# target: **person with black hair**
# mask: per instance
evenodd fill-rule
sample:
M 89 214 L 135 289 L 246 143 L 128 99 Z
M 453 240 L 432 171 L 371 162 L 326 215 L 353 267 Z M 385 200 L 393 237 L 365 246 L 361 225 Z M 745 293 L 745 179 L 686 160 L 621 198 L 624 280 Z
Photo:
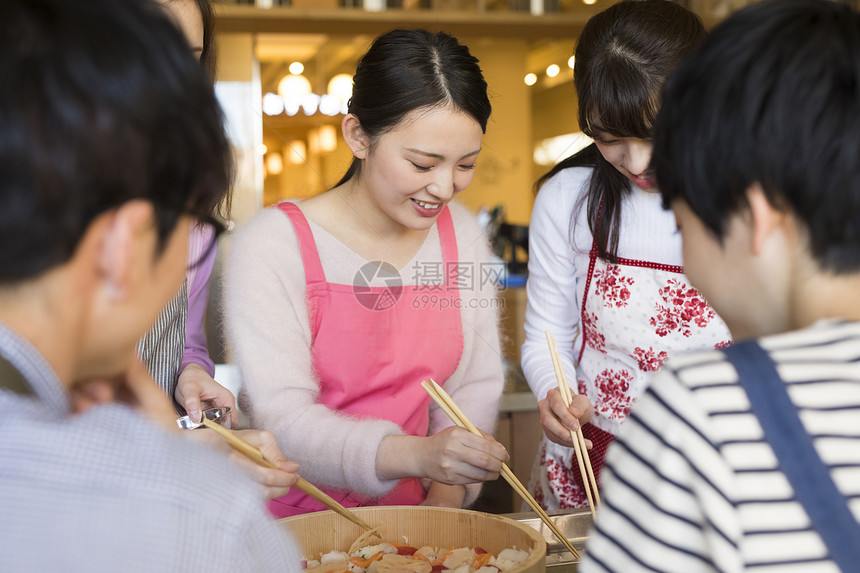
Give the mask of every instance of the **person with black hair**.
M 496 283 L 486 273 L 493 270 L 487 238 L 472 215 L 454 199 L 472 180 L 491 109 L 486 84 L 476 58 L 451 35 L 420 30 L 396 30 L 380 35 L 358 62 L 348 114 L 342 119 L 342 133 L 355 158 L 344 177 L 330 190 L 302 202 L 285 202 L 263 211 L 239 229 L 225 268 L 225 314 L 228 340 L 243 381 L 238 402 L 253 426 L 273 431 L 284 453 L 302 465 L 304 478 L 324 487 L 344 505 L 431 504 L 460 507 L 475 500 L 482 481 L 496 479 L 508 452 L 488 434 L 481 438 L 453 425 L 419 384 L 428 377 L 443 385 L 479 429 L 493 431 L 504 379 L 499 344 Z M 270 502 L 270 508 L 278 517 L 325 508 L 295 490 L 286 497 Z
M 582 571 L 856 571 L 860 558 L 860 218 L 860 14 L 844 4 L 822 0 L 767 0 L 738 11 L 716 27 L 701 47 L 682 63 L 667 81 L 655 129 L 653 166 L 664 204 L 673 210 L 682 237 L 685 268 L 692 283 L 705 294 L 730 328 L 736 343 L 721 352 L 698 352 L 676 357 L 659 372 L 633 410 L 610 453 L 604 476 L 604 502 L 589 540 Z
M 136 357 L 136 343 L 177 289 L 188 266 L 187 245 L 191 226 L 206 226 L 216 237 L 222 228 L 211 215 L 230 183 L 232 160 L 219 106 L 206 73 L 189 52 L 187 42 L 158 5 L 148 0 L 4 0 L 0 5 L 0 239 L 0 455 L 0 547 L 4 571 L 190 571 L 204 563 L 212 571 L 299 571 L 301 558 L 294 543 L 266 513 L 260 489 L 223 457 L 179 437 L 173 409 Z
M 178 411 L 190 416 L 192 420 L 199 421 L 204 407 L 231 407 L 232 426 L 238 425 L 235 395 L 214 380 L 215 366 L 209 354 L 205 329 L 205 322 L 210 280 L 215 262 L 217 249 L 216 238 L 205 226 L 193 226 L 189 241 L 189 259 L 199 259 L 199 264 L 189 267 L 185 279 L 175 297 L 170 300 L 151 328 L 141 339 L 138 345 L 138 353 L 157 383 L 174 401 Z M 172 20 L 183 31 L 193 55 L 197 58 L 214 82 L 215 64 L 214 16 L 210 0 L 158 0 Z M 221 220 L 228 219 L 232 192 L 229 188 L 214 214 Z
M 574 76 L 581 130 L 595 142 L 557 165 L 537 182 L 538 193 L 530 222 L 530 249 L 522 365 L 526 379 L 537 397 L 545 436 L 534 465 L 530 489 L 548 510 L 589 505 L 572 447 L 570 430 L 580 426 L 592 446 L 590 458 L 598 480 L 605 453 L 647 382 L 649 374 L 677 352 L 726 344 L 730 338 L 724 324 L 683 275 L 680 244 L 671 215 L 662 209 L 656 184 L 650 168 L 652 124 L 660 104 L 660 89 L 670 71 L 706 34 L 699 17 L 685 8 L 667 0 L 623 0 L 588 20 L 576 46 Z M 545 332 L 550 331 L 558 343 L 560 359 L 575 399 L 569 410 L 561 399 Z

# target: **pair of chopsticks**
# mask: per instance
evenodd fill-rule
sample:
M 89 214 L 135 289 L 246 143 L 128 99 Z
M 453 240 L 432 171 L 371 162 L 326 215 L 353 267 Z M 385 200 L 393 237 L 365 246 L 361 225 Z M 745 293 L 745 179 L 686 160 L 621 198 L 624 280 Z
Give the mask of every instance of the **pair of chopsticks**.
M 271 469 L 277 469 L 277 467 L 265 458 L 259 449 L 204 416 L 202 422 L 204 426 L 211 429 L 225 438 L 229 445 L 234 449 L 259 465 Z M 301 491 L 367 531 L 374 529 L 372 527 L 321 490 L 300 476 L 298 482 L 294 485 Z
M 517 478 L 507 465 L 502 463 L 501 474 L 512 487 L 528 504 L 550 530 L 572 554 L 578 560 L 580 555 L 570 542 Z M 422 387 L 426 390 L 431 397 L 452 420 L 455 424 L 477 435 L 482 435 L 479 429 L 475 427 L 465 414 L 454 402 L 441 386 L 430 378 L 421 383 Z
M 595 477 L 581 427 L 576 430 L 570 430 L 571 437 L 584 487 L 588 500 L 592 516 L 594 519 L 596 509 L 601 503 Z M 548 329 L 546 336 L 558 384 L 558 388 L 565 405 L 569 408 L 572 402 L 572 397 L 570 389 L 566 381 L 563 369 L 554 338 Z

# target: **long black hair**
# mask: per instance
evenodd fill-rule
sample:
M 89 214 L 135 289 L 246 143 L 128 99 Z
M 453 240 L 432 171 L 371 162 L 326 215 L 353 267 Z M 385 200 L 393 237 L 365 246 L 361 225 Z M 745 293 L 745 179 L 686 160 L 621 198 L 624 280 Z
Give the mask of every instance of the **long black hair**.
M 699 17 L 682 6 L 668 0 L 623 0 L 588 20 L 575 50 L 574 84 L 578 100 L 580 130 L 594 138 L 596 123 L 601 131 L 619 137 L 651 139 L 653 125 L 659 108 L 662 85 L 680 60 L 704 39 L 706 32 Z M 616 261 L 622 200 L 631 190 L 630 181 L 605 159 L 595 145 L 591 144 L 581 151 L 561 161 L 536 182 L 536 189 L 561 170 L 572 167 L 589 167 L 593 169 L 587 193 L 575 209 L 586 208 L 588 221 L 600 258 Z
M 408 113 L 416 109 L 447 105 L 471 115 L 479 124 L 484 134 L 492 108 L 487 93 L 487 85 L 476 58 L 452 36 L 442 32 L 434 34 L 420 30 L 393 30 L 378 37 L 359 61 L 353 80 L 353 90 L 347 111 L 357 117 L 364 132 L 373 143 L 382 135 L 400 123 Z M 361 160 L 354 158 L 347 172 L 335 186 L 341 185 L 361 171 Z

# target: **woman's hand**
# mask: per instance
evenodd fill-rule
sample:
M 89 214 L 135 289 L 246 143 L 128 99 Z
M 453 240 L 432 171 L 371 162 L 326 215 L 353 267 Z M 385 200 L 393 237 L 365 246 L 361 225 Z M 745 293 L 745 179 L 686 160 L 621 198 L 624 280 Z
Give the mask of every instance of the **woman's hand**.
M 593 406 L 585 395 L 573 394 L 572 404 L 568 409 L 565 405 L 558 388 L 553 388 L 547 394 L 545 399 L 538 402 L 538 408 L 544 432 L 549 440 L 562 446 L 573 447 L 570 432 L 575 431 L 583 425 L 589 422 L 593 415 Z M 591 448 L 591 442 L 586 439 L 586 447 Z
M 508 461 L 509 456 L 505 448 L 490 435 L 484 432 L 479 436 L 459 427 L 451 426 L 431 436 L 389 435 L 383 439 L 376 457 L 377 476 L 384 480 L 399 479 L 412 477 L 423 478 L 449 485 L 460 485 L 498 479 L 502 464 Z
M 231 391 L 218 383 L 203 368 L 196 364 L 188 364 L 178 378 L 176 388 L 174 393 L 177 403 L 181 405 L 193 421 L 197 422 L 201 421 L 203 407 L 231 407 L 232 428 L 239 424 L 235 398 Z
M 265 459 L 275 465 L 278 469 L 272 469 L 261 466 L 231 448 L 222 436 L 207 428 L 183 431 L 183 436 L 198 442 L 204 443 L 221 451 L 235 463 L 240 466 L 249 477 L 264 487 L 266 497 L 270 499 L 280 497 L 287 494 L 291 486 L 295 485 L 299 478 L 298 471 L 300 465 L 287 459 L 278 446 L 274 436 L 271 432 L 251 429 L 232 431 L 239 437 L 260 449 Z
M 449 485 L 460 485 L 498 479 L 502 464 L 508 461 L 509 456 L 505 448 L 490 435 L 485 433 L 480 437 L 460 427 L 451 426 L 431 436 L 424 438 L 424 442 L 417 452 L 421 469 L 421 476 Z

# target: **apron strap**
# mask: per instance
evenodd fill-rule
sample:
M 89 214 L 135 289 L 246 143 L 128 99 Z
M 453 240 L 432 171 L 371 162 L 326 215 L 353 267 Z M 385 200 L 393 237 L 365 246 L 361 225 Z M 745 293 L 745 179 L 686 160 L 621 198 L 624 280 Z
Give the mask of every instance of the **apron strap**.
M 447 204 L 437 218 L 437 225 L 442 253 L 443 263 L 445 271 L 445 280 L 446 286 L 450 289 L 456 289 L 458 284 L 457 277 L 459 272 L 458 251 L 457 241 L 451 214 Z
M 14 366 L 0 355 L 0 390 L 7 390 L 23 396 L 33 396 L 34 392 L 23 376 Z
M 581 306 L 580 319 L 580 326 L 582 342 L 576 363 L 581 362 L 586 345 L 586 333 L 583 325 L 586 312 L 586 303 L 590 288 L 598 254 L 596 242 L 593 239 L 589 259 L 589 266 L 587 274 Z
M 845 497 L 837 488 L 828 469 L 815 450 L 812 439 L 806 432 L 798 415 L 797 408 L 789 397 L 786 385 L 780 377 L 771 356 L 754 340 L 747 340 L 723 350 L 732 363 L 749 398 L 752 410 L 757 417 L 782 469 L 809 517 L 813 527 L 822 538 L 834 562 L 844 571 L 855 570 L 860 560 L 860 525 L 850 510 Z
M 281 202 L 277 206 L 290 220 L 294 228 L 300 248 L 304 269 L 307 284 L 324 283 L 326 282 L 319 255 L 312 232 L 306 218 L 297 205 L 291 202 Z

